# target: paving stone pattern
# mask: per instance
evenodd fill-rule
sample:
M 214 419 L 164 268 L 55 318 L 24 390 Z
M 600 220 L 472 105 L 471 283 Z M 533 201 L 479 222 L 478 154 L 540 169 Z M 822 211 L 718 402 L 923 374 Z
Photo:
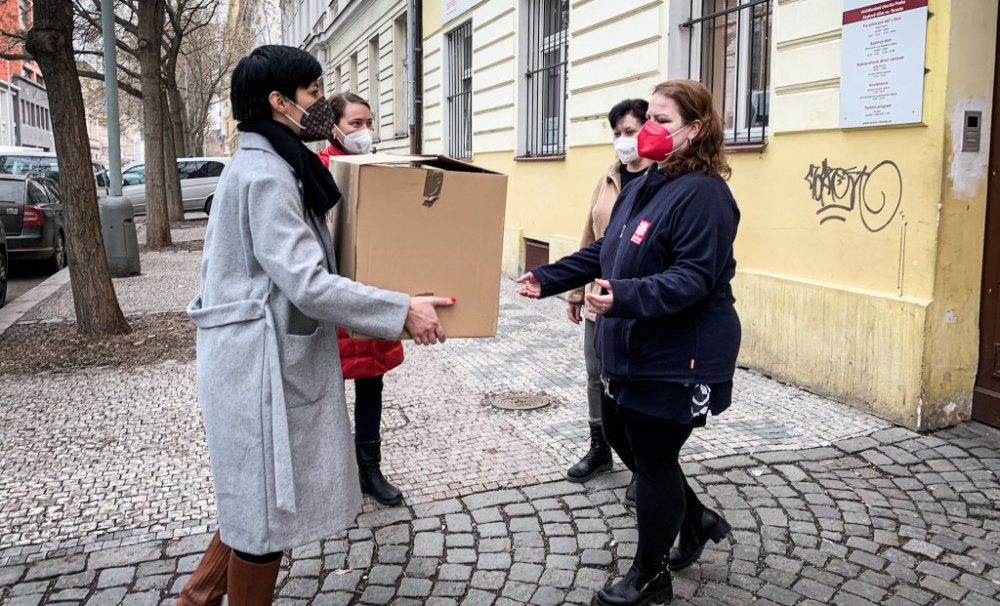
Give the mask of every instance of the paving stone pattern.
M 587 434 L 581 328 L 566 322 L 560 300 L 530 302 L 514 295 L 512 281 L 503 280 L 499 335 L 494 339 L 454 340 L 435 348 L 406 347 L 408 362 L 387 376 L 384 422 L 384 469 L 406 494 L 406 506 L 384 510 L 369 501 L 356 528 L 315 546 L 296 550 L 284 564 L 279 593 L 284 604 L 582 604 L 626 569 L 635 551 L 634 519 L 619 502 L 629 474 L 607 474 L 582 487 L 561 481 L 564 469 L 581 455 Z M 746 371 L 738 372 L 734 408 L 695 434 L 684 452 L 688 472 L 708 503 L 723 512 L 736 528 L 732 537 L 707 550 L 700 564 L 676 576 L 679 604 L 779 604 L 1000 605 L 1000 496 L 997 434 L 973 424 L 923 437 L 833 401 Z M 215 527 L 208 458 L 197 404 L 194 365 L 166 362 L 126 372 L 105 369 L 0 379 L 0 599 L 0 603 L 170 604 L 190 573 Z M 182 310 L 198 288 L 198 253 L 144 253 L 142 277 L 115 281 L 126 312 Z M 535 411 L 509 412 L 488 406 L 495 397 L 545 394 L 553 404 Z M 29 322 L 72 317 L 63 291 L 33 310 Z M 174 231 L 178 240 L 204 237 L 197 228 Z
M 198 406 L 194 364 L 165 363 L 133 370 L 96 369 L 75 373 L 0 378 L 0 438 L 6 454 L 0 461 L 0 565 L 202 533 L 215 518 L 208 459 Z M 439 347 L 421 348 L 406 344 L 407 363 L 386 375 L 383 455 L 385 472 L 413 504 L 557 480 L 582 453 L 587 440 L 582 330 L 565 319 L 561 300 L 529 301 L 513 294 L 513 281 L 504 279 L 498 336 L 491 339 L 455 339 Z M 825 445 L 834 440 L 864 435 L 889 424 L 858 410 L 750 372 L 738 372 L 734 407 L 692 438 L 684 454 L 689 461 L 770 450 L 791 450 Z M 115 281 L 119 293 L 130 292 L 134 303 L 126 312 L 183 310 L 198 284 L 196 252 L 144 253 L 142 277 Z M 536 411 L 504 412 L 485 403 L 494 395 L 547 394 L 554 404 Z M 58 318 L 65 304 L 56 296 L 34 312 L 32 322 Z M 175 230 L 182 237 L 197 237 L 197 229 Z M 134 290 L 129 280 L 142 280 Z
M 775 451 L 686 463 L 686 471 L 707 504 L 718 509 L 735 526 L 731 537 L 707 548 L 699 563 L 673 577 L 678 606 L 742 605 L 935 606 L 1000 605 L 1000 483 L 999 434 L 971 425 L 926 436 L 895 428 L 817 448 L 795 451 Z M 625 573 L 636 551 L 635 518 L 620 502 L 629 474 L 617 471 L 580 486 L 562 481 L 485 492 L 361 514 L 356 527 L 328 540 L 287 553 L 279 579 L 278 605 L 372 604 L 447 606 L 591 604 L 597 591 Z M 33 606 L 56 603 L 172 605 L 210 538 L 209 533 L 179 539 L 144 543 L 0 568 L 0 604 Z

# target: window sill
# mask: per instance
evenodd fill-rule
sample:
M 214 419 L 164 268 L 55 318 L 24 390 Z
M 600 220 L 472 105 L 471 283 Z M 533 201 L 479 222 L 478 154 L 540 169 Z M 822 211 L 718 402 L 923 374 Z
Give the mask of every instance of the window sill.
M 767 142 L 763 142 L 759 143 L 726 144 L 725 149 L 726 153 L 755 153 L 763 151 L 767 147 Z
M 561 155 L 541 156 L 532 157 L 518 156 L 514 158 L 514 162 L 543 162 L 562 161 L 566 159 L 566 154 Z

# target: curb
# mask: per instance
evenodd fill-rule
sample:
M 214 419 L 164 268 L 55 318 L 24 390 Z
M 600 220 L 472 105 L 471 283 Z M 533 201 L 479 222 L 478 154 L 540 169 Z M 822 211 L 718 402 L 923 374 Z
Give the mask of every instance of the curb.
M 69 268 L 67 266 L 4 307 L 0 311 L 0 335 L 17 322 L 39 304 L 54 294 L 65 285 L 70 282 Z

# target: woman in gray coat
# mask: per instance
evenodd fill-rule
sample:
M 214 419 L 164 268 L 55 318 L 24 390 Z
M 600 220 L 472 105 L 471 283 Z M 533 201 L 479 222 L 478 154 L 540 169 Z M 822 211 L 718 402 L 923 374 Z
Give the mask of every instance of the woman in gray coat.
M 341 197 L 323 163 L 301 142 L 325 139 L 331 131 L 332 113 L 317 84 L 322 68 L 310 54 L 292 47 L 262 46 L 241 61 L 232 75 L 231 104 L 241 132 L 241 149 L 230 162 L 217 187 L 202 260 L 201 291 L 188 310 L 197 327 L 197 369 L 200 401 L 208 442 L 220 528 L 177 604 L 218 604 L 228 591 L 230 605 L 271 604 L 282 551 L 329 537 L 352 524 L 360 508 L 361 497 L 337 345 L 337 326 L 349 327 L 380 338 L 398 338 L 405 327 L 419 345 L 445 340 L 434 306 L 453 303 L 450 299 L 411 296 L 358 284 L 337 274 L 333 246 L 322 219 Z

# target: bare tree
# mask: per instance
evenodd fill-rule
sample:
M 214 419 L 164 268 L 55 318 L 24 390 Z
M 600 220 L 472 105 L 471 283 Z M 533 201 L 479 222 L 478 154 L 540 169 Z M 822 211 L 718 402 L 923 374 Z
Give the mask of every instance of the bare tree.
M 213 106 L 228 96 L 231 73 L 238 61 L 252 50 L 254 40 L 251 32 L 234 24 L 226 25 L 214 24 L 190 36 L 183 50 L 183 67 L 187 73 L 185 95 L 191 131 L 193 155 L 205 155 L 205 137 L 211 125 L 209 119 Z
M 191 127 L 185 101 L 182 97 L 178 80 L 180 62 L 190 38 L 213 23 L 220 3 L 219 0 L 168 0 L 166 4 L 167 18 L 164 40 L 165 54 L 163 68 L 164 88 L 166 92 L 175 139 L 176 150 L 179 156 L 191 156 Z
M 163 5 L 166 15 L 162 33 L 160 65 L 162 82 L 155 90 L 163 92 L 159 105 L 164 115 L 161 121 L 164 155 L 164 188 L 168 215 L 171 222 L 183 221 L 184 214 L 182 194 L 176 159 L 191 154 L 191 133 L 188 108 L 179 91 L 178 70 L 182 50 L 188 38 L 211 24 L 221 0 L 164 0 Z M 137 18 L 140 8 L 145 9 L 145 3 L 134 0 L 116 0 L 116 37 L 119 41 L 118 48 L 125 57 L 124 63 L 132 65 L 123 69 L 125 75 L 137 82 L 141 80 L 142 64 L 138 44 L 131 42 L 140 39 Z M 101 32 L 100 0 L 73 0 L 78 16 L 91 32 Z M 135 89 L 146 91 L 145 87 L 136 84 Z M 133 91 L 123 87 L 128 93 Z
M 165 13 L 165 0 L 143 0 L 136 6 L 138 50 L 143 98 L 144 134 L 146 149 L 146 175 L 145 194 L 147 206 L 147 246 L 151 249 L 161 249 L 171 245 L 170 223 L 166 196 L 164 134 L 164 110 L 160 91 L 161 79 L 161 51 Z
M 171 242 L 169 226 L 171 221 L 183 221 L 183 206 L 174 148 L 164 143 L 170 133 L 163 128 L 167 123 L 163 115 L 167 107 L 160 87 L 162 62 L 159 57 L 166 12 L 161 16 L 158 28 L 160 35 L 153 43 L 144 46 L 139 4 L 134 0 L 118 0 L 115 6 L 116 46 L 116 62 L 120 72 L 128 83 L 122 90 L 141 99 L 143 136 L 146 142 L 147 159 L 145 196 L 147 205 L 147 245 L 153 249 L 169 246 Z M 76 15 L 87 31 L 77 37 L 77 55 L 102 55 L 92 40 L 102 36 L 101 0 L 74 0 Z M 150 89 L 145 77 L 155 78 L 157 84 L 150 96 L 142 93 Z M 164 157 L 158 163 L 148 158 L 158 148 Z M 103 79 L 103 74 L 87 71 L 85 76 Z M 161 115 L 158 119 L 149 119 L 150 110 Z M 148 9 L 148 3 L 141 3 L 143 11 Z M 150 60 L 154 54 L 157 58 L 155 63 Z M 156 100 L 147 99 L 154 95 Z M 148 73 L 152 68 L 156 73 Z
M 74 19 L 72 5 L 62 0 L 35 0 L 33 8 L 33 26 L 23 35 L 26 54 L 19 58 L 33 58 L 46 76 L 55 149 L 59 160 L 61 187 L 65 194 L 67 241 L 70 264 L 69 269 L 78 329 L 83 334 L 128 334 L 131 330 L 121 310 L 113 287 L 102 236 L 95 182 L 89 159 L 89 144 L 83 98 L 73 48 Z

